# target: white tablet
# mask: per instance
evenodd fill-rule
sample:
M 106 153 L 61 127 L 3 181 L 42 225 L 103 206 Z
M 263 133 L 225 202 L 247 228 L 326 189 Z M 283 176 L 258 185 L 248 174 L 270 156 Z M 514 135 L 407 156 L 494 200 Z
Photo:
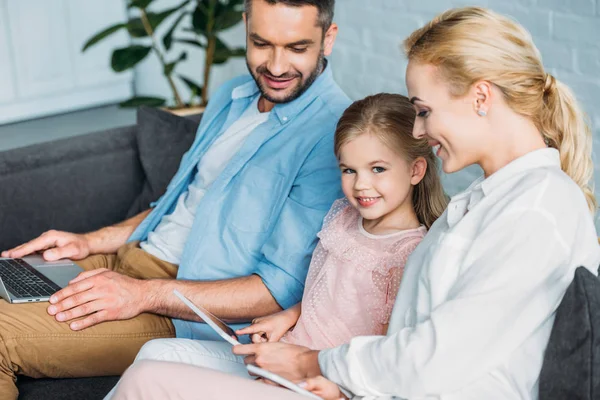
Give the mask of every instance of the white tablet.
M 192 310 L 208 325 L 226 341 L 233 345 L 240 345 L 234 330 L 228 326 L 228 325 L 205 309 L 200 306 L 197 306 L 193 303 L 181 293 L 176 288 L 173 292 L 176 296 Z
M 280 385 L 289 389 L 295 392 L 314 399 L 322 400 L 322 398 L 302 388 L 296 384 L 278 375 L 258 367 L 254 365 L 247 365 L 246 367 L 251 374 L 255 375 L 260 376 Z

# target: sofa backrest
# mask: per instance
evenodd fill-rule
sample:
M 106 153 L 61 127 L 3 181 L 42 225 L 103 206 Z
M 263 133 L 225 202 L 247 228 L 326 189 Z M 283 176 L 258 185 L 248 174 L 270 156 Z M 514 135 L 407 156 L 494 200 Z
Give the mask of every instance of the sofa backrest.
M 126 216 L 131 204 L 142 189 L 144 176 L 137 152 L 135 125 L 11 150 L 0 153 L 0 249 L 7 249 L 31 239 L 50 229 L 56 229 L 74 232 L 85 232 L 118 222 Z

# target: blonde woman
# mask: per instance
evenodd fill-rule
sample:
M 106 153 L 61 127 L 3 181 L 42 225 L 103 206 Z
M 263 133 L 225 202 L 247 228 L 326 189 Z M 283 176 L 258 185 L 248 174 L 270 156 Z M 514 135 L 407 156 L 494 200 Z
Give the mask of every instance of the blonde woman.
M 247 356 L 247 361 L 296 381 L 306 380 L 305 385 L 326 399 L 359 396 L 391 396 L 408 399 L 536 399 L 538 378 L 556 310 L 578 266 L 584 266 L 595 274 L 600 260 L 600 251 L 592 218 L 597 205 L 588 182 L 592 180 L 591 135 L 583 115 L 570 90 L 545 71 L 539 53 L 527 31 L 513 21 L 488 10 L 470 7 L 446 11 L 404 41 L 409 63 L 406 76 L 409 95 L 417 114 L 413 136 L 427 139 L 441 159 L 445 172 L 457 171 L 477 163 L 485 173 L 464 192 L 452 198 L 445 213 L 432 226 L 428 234 L 409 258 L 386 336 L 359 337 L 342 346 L 318 352 L 280 343 L 251 344 L 234 348 L 234 353 Z M 241 392 L 259 390 L 255 387 L 235 386 L 219 398 L 236 398 Z M 223 386 L 224 380 L 211 378 L 211 384 Z M 196 371 L 196 379 L 202 381 L 205 371 Z M 272 390 L 259 398 L 273 399 Z M 136 382 L 136 371 L 131 371 L 132 382 Z M 161 367 L 147 369 L 155 374 Z

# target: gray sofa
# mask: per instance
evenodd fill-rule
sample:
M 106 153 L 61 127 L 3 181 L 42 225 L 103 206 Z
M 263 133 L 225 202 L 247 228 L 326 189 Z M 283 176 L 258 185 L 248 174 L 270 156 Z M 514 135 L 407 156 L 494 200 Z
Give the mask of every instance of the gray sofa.
M 75 232 L 85 232 L 118 222 L 145 209 L 162 194 L 177 168 L 182 155 L 192 144 L 200 117 L 182 118 L 153 109 L 141 108 L 136 125 L 13 150 L 0 153 L 0 249 L 6 249 L 30 239 L 49 229 L 58 229 Z M 600 280 L 586 270 L 580 269 L 559 308 L 547 351 L 540 379 L 540 400 L 600 400 Z M 59 379 L 34 379 L 18 377 L 20 399 L 32 400 L 102 399 L 119 377 L 106 377 Z
M 84 135 L 73 138 L 0 152 L 0 249 L 7 249 L 37 236 L 48 229 L 56 229 L 74 232 L 86 232 L 121 221 L 144 210 L 165 191 L 167 185 L 177 168 L 183 154 L 193 142 L 200 116 L 181 118 L 156 109 L 142 108 L 138 111 L 137 125 Z M 116 377 L 65 379 L 33 379 L 18 377 L 20 398 L 32 400 L 77 399 L 101 399 L 117 381 Z

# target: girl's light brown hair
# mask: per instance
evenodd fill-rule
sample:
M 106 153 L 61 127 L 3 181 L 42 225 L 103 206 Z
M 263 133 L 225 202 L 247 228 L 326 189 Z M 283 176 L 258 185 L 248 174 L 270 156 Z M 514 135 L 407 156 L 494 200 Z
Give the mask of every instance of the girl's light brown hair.
M 415 31 L 404 41 L 405 51 L 410 61 L 437 66 L 443 79 L 449 84 L 452 95 L 459 97 L 465 94 L 474 83 L 481 80 L 489 81 L 501 90 L 507 103 L 513 111 L 533 121 L 542 134 L 548 146 L 559 149 L 562 169 L 582 188 L 590 210 L 594 214 L 597 206 L 591 182 L 593 175 L 592 148 L 592 135 L 585 116 L 570 89 L 544 70 L 540 53 L 533 43 L 531 35 L 517 23 L 492 11 L 476 7 L 466 7 L 449 10 L 436 17 L 422 28 Z
M 355 102 L 344 112 L 337 125 L 335 136 L 334 151 L 339 160 L 341 147 L 361 135 L 368 134 L 375 136 L 385 145 L 410 162 L 420 157 L 424 158 L 428 164 L 424 178 L 413 189 L 412 198 L 413 206 L 419 221 L 429 229 L 433 223 L 443 212 L 447 205 L 447 198 L 443 190 L 438 171 L 437 160 L 426 140 L 422 139 L 415 139 L 412 134 L 415 117 L 415 110 L 407 97 L 401 95 L 382 93 Z

